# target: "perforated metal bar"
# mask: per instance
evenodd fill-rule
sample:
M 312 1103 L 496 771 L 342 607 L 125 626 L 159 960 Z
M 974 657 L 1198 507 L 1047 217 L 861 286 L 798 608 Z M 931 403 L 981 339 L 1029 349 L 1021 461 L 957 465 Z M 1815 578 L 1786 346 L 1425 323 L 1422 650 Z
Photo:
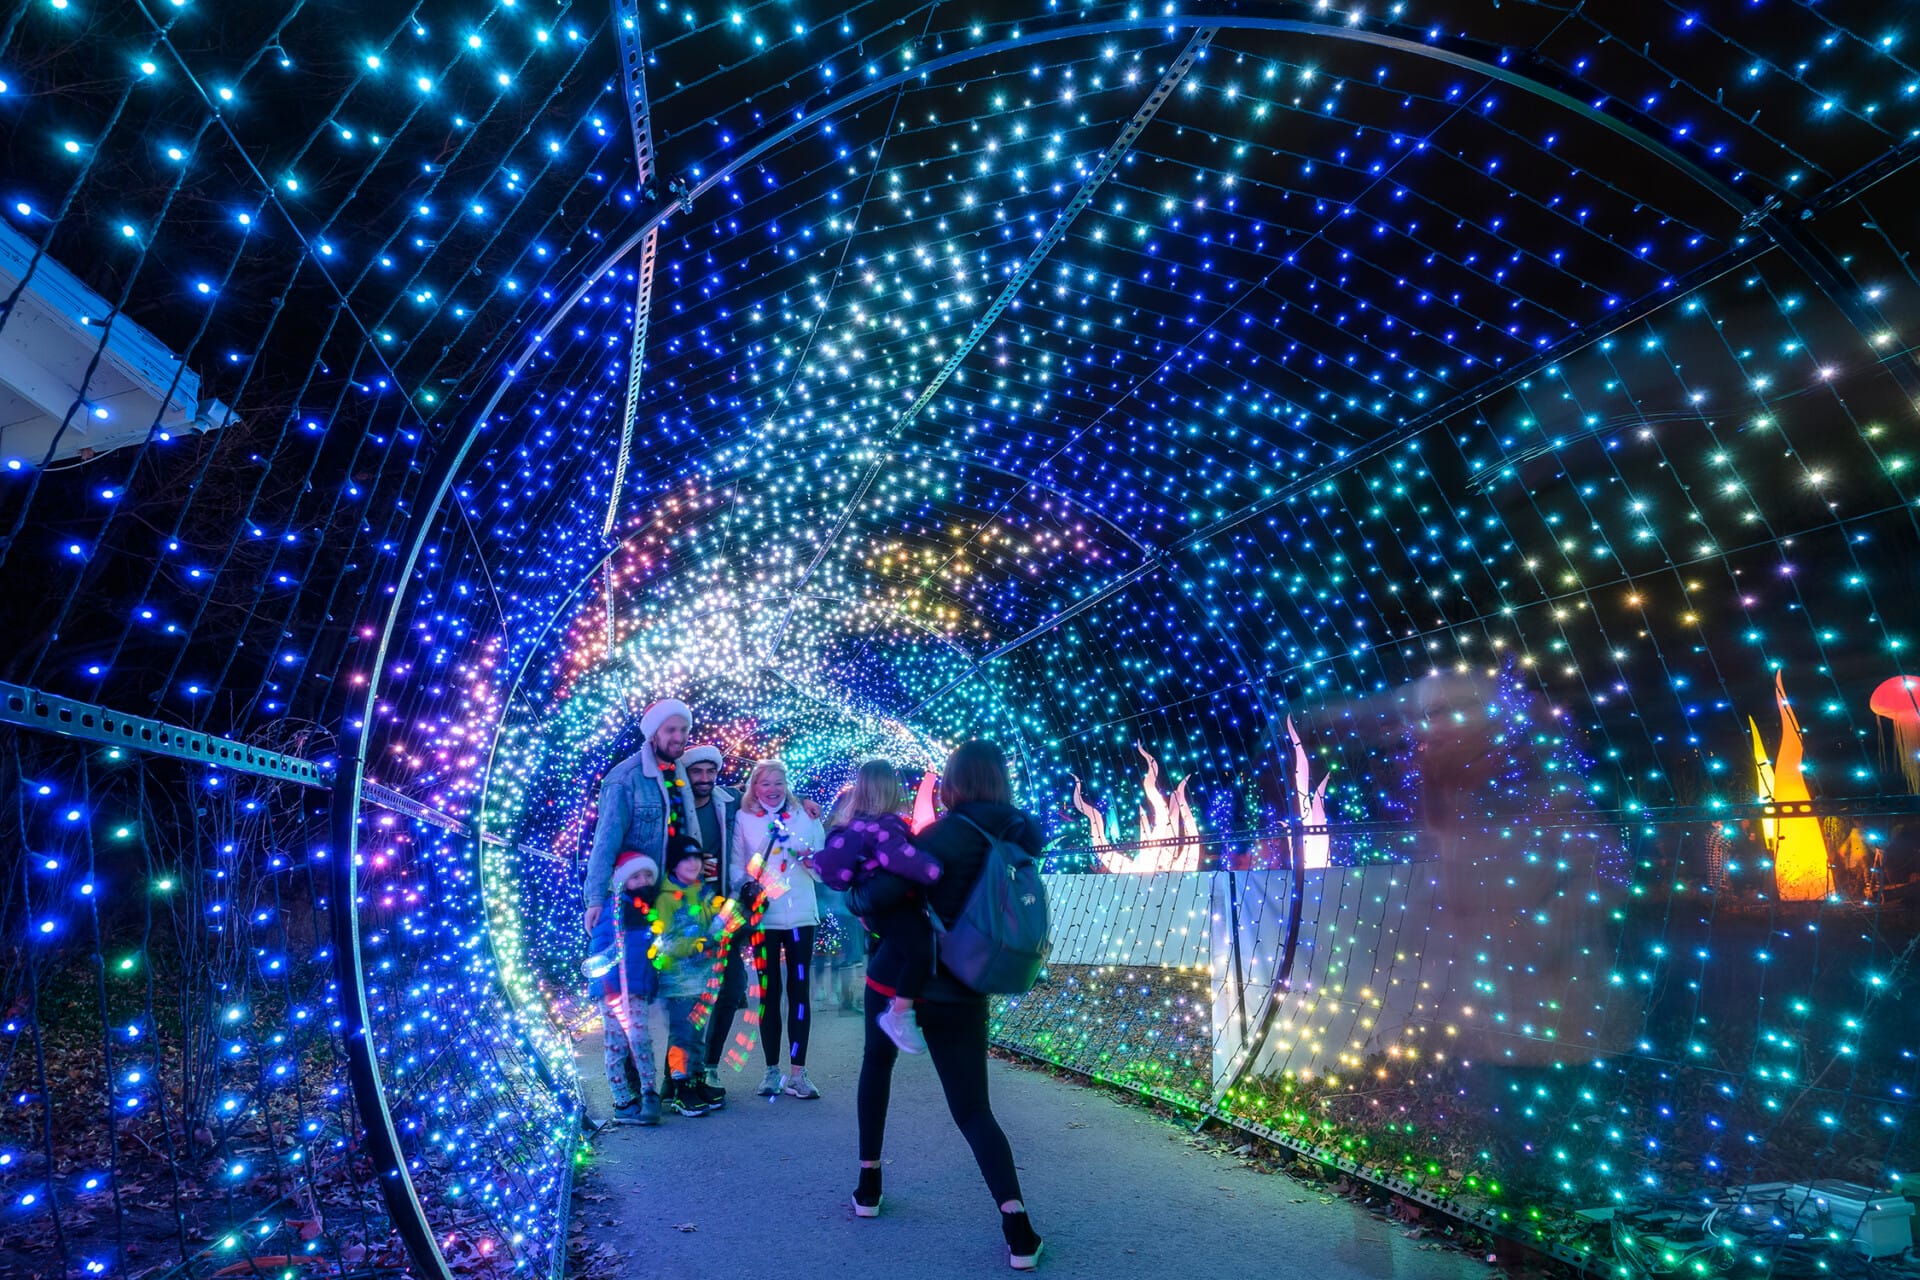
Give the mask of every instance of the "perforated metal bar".
M 0 722 L 54 735 L 207 764 L 236 772 L 320 789 L 332 785 L 330 765 L 128 713 L 0 681 Z M 473 825 L 378 783 L 366 780 L 361 787 L 361 801 L 466 837 L 473 836 Z M 544 848 L 513 843 L 497 835 L 482 835 L 483 842 L 549 860 L 566 861 L 562 856 Z
M 0 722 L 84 740 L 188 760 L 314 787 L 330 785 L 318 762 L 255 747 L 242 742 L 12 684 L 0 683 Z
M 470 836 L 472 831 L 470 824 L 415 800 L 371 780 L 362 780 L 360 801 L 430 824 L 457 835 Z
M 650 228 L 642 240 L 621 438 L 602 531 L 603 540 L 613 537 L 633 444 L 646 340 L 648 335 L 659 228 Z M 645 56 L 641 42 L 637 5 L 631 0 L 614 0 L 613 17 L 636 156 L 636 184 L 644 199 L 654 180 L 654 149 L 645 79 Z M 609 624 L 609 645 L 613 641 Z
M 420 821 L 465 838 L 473 838 L 474 826 L 468 821 L 452 816 L 373 781 L 367 780 L 361 784 L 361 801 Z M 516 844 L 497 834 L 484 833 L 479 836 L 481 843 L 515 851 L 525 855 L 563 862 L 567 860 L 553 851 L 535 846 Z

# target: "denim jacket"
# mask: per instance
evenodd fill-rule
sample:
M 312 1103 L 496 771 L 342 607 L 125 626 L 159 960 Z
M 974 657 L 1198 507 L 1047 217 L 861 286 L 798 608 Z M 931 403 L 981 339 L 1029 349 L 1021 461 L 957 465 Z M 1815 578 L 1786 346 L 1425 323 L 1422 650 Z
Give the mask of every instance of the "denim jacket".
M 600 902 L 609 890 L 614 857 L 623 850 L 637 850 L 652 859 L 657 882 L 664 881 L 663 863 L 667 832 L 667 799 L 659 768 L 650 743 L 608 770 L 601 782 L 595 828 L 583 888 L 584 905 Z

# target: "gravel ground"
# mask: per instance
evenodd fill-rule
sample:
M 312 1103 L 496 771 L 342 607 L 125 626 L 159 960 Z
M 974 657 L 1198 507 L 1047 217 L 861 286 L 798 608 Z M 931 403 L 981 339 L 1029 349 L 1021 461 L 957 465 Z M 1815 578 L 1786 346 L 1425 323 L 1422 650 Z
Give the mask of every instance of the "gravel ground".
M 809 1059 L 820 1101 L 754 1098 L 763 1062 L 726 1074 L 730 1105 L 723 1112 L 692 1119 L 670 1115 L 659 1129 L 611 1128 L 599 1135 L 592 1165 L 582 1170 L 575 1209 L 584 1237 L 575 1272 L 631 1280 L 806 1280 L 816 1277 L 941 1280 L 1009 1274 L 996 1213 L 966 1146 L 947 1115 L 932 1068 L 924 1059 L 902 1059 L 895 1078 L 882 1217 L 857 1221 L 847 1205 L 855 1174 L 854 1089 L 862 1019 L 828 1009 L 817 1017 Z M 1290 1176 L 1249 1170 L 1216 1143 L 1192 1139 L 1188 1128 L 1138 1106 L 1019 1064 L 995 1061 L 990 1068 L 995 1109 L 1012 1142 L 1034 1223 L 1047 1240 L 1039 1276 L 1104 1280 L 1185 1276 L 1273 1280 L 1481 1280 L 1497 1272 Z M 609 1112 L 596 1035 L 578 1046 L 590 1113 L 602 1118 Z

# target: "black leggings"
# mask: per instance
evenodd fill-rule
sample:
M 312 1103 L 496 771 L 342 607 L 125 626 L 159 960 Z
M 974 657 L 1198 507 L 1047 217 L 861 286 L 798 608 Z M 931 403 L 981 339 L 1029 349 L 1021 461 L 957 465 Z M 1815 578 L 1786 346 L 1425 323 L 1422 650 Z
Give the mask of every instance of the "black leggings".
M 987 1002 L 983 1000 L 962 1002 L 920 1000 L 915 1006 L 918 1022 L 952 1116 L 967 1141 L 996 1204 L 1022 1199 L 1010 1144 L 992 1111 L 988 1094 L 987 1057 Z M 877 1163 L 881 1155 L 890 1096 L 891 1075 L 899 1050 L 877 1023 L 877 1016 L 888 1007 L 888 998 L 868 986 L 865 995 L 865 1045 L 857 1089 L 859 1160 Z
M 768 1067 L 778 1067 L 782 1037 L 781 1005 L 784 992 L 787 1009 L 786 1034 L 790 1044 L 790 1061 L 793 1066 L 805 1067 L 811 1021 L 810 972 L 816 927 L 806 926 L 801 928 L 765 931 L 756 961 L 761 977 L 760 1031 Z

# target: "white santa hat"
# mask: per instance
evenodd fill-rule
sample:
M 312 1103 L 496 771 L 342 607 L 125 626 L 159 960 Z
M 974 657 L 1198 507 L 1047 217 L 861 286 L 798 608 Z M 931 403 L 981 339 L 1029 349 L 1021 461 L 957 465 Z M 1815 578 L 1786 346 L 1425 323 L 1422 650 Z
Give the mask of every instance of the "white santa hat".
M 688 748 L 677 762 L 682 771 L 698 763 L 710 763 L 718 769 L 724 768 L 724 758 L 722 752 L 715 746 L 704 744 Z
M 666 698 L 655 702 L 646 709 L 641 720 L 641 731 L 643 739 L 650 742 L 656 732 L 672 718 L 679 717 L 691 728 L 692 720 L 691 712 L 685 703 L 676 699 Z
M 616 893 L 621 890 L 626 879 L 640 866 L 644 866 L 654 871 L 656 884 L 658 880 L 658 868 L 653 858 L 638 850 L 625 850 L 617 854 L 615 860 L 608 888 Z

